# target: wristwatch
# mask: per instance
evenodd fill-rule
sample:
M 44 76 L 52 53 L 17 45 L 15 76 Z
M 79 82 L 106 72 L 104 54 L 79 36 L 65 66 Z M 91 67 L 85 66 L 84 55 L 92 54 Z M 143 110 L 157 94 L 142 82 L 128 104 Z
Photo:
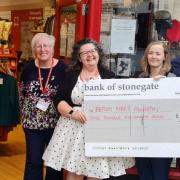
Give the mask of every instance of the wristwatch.
M 69 114 L 69 118 L 73 117 L 72 116 L 73 111 L 74 112 L 73 108 L 72 110 L 70 110 L 68 114 Z

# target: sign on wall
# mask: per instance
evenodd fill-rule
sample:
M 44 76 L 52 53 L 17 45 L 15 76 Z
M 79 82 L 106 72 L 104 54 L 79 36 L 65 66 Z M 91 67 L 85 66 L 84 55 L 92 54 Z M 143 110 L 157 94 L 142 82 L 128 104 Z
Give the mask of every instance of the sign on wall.
M 23 30 L 22 23 L 23 22 L 30 22 L 31 26 L 32 26 L 33 23 L 35 25 L 39 20 L 43 19 L 43 9 L 41 8 L 42 9 L 37 9 L 19 10 L 15 10 L 11 11 L 11 18 L 13 23 L 12 34 L 12 42 L 14 45 L 16 50 L 22 50 L 20 49 L 21 47 L 21 30 Z M 32 37 L 32 32 L 29 32 L 25 34 L 31 34 Z M 28 31 L 31 31 L 31 29 L 28 29 Z M 23 24 L 24 27 L 24 23 Z
M 7 20 L 11 21 L 11 11 L 1 11 L 0 14 L 0 18 L 3 19 L 7 19 Z
M 111 50 L 110 48 L 111 53 L 132 54 L 134 54 L 135 48 L 135 39 L 136 23 L 136 19 L 112 19 L 111 30 Z

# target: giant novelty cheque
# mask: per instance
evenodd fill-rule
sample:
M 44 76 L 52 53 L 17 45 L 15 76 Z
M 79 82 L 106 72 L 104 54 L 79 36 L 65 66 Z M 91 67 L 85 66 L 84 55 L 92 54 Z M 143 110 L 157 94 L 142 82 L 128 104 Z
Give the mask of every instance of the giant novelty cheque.
M 115 79 L 93 80 L 88 82 L 85 86 L 84 103 L 83 107 L 88 120 L 85 126 L 85 152 L 86 156 L 95 157 L 101 156 L 110 157 L 116 157 L 120 156 L 129 157 L 180 157 L 180 78 L 164 78 L 158 81 L 156 81 L 150 78 L 138 78 L 136 79 Z

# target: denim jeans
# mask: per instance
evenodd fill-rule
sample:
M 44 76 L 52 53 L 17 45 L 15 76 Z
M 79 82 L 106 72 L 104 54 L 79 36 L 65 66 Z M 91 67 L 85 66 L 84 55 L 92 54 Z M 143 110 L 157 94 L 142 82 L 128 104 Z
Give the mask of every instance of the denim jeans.
M 50 140 L 52 136 L 54 129 L 40 130 L 38 130 L 24 129 L 25 136 L 26 142 L 26 159 L 24 176 L 24 180 L 43 180 L 43 162 L 42 158 L 44 151 Z M 45 180 L 58 180 L 63 179 L 63 172 L 61 171 L 57 171 L 49 167 L 46 167 L 46 175 Z

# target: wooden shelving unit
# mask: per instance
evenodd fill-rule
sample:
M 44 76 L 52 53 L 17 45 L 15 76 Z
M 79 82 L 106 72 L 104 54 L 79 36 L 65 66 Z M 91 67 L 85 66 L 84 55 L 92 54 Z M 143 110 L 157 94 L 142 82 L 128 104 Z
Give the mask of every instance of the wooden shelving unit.
M 14 77 L 17 78 L 17 73 L 18 59 L 17 54 L 13 48 L 9 48 L 3 49 L 1 48 L 0 60 L 1 62 L 6 61 L 4 62 L 8 63 L 9 68 L 13 74 Z

